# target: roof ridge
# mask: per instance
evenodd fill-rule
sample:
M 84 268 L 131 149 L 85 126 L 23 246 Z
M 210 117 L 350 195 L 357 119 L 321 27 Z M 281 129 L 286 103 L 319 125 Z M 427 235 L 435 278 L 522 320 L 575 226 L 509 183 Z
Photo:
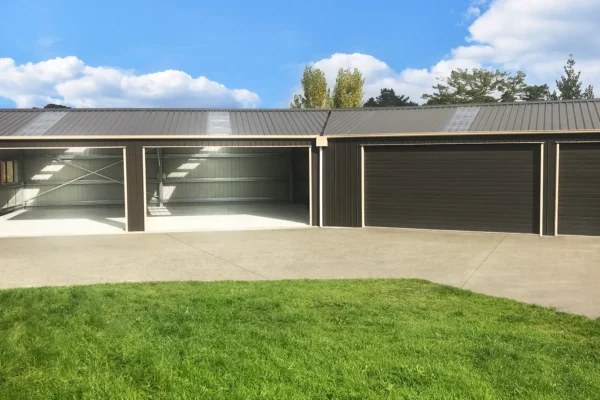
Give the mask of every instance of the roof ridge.
M 276 108 L 201 108 L 50 108 L 46 109 L 42 108 L 0 108 L 0 112 L 82 112 L 105 111 L 134 111 L 141 112 L 154 111 L 179 112 L 183 111 L 200 112 L 319 112 L 326 113 L 332 111 L 329 109 L 298 109 Z
M 105 111 L 136 111 L 140 112 L 145 111 L 172 111 L 179 112 L 183 111 L 204 112 L 312 112 L 319 112 L 326 113 L 332 111 L 367 111 L 382 110 L 386 111 L 399 110 L 409 110 L 432 109 L 449 108 L 472 107 L 499 107 L 515 105 L 550 104 L 569 104 L 578 102 L 595 103 L 600 102 L 600 98 L 593 99 L 585 99 L 525 101 L 494 103 L 471 103 L 409 106 L 379 107 L 339 108 L 303 109 L 277 108 L 175 108 L 164 107 L 152 108 L 131 107 L 119 108 L 51 108 L 47 109 L 41 108 L 37 109 L 27 108 L 0 108 L 0 112 L 82 112 Z

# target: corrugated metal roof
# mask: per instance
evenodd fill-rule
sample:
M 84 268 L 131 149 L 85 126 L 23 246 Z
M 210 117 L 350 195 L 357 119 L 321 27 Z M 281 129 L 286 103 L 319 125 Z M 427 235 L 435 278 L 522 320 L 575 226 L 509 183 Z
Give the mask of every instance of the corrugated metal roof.
M 260 109 L 244 110 L 158 109 L 114 109 L 0 110 L 0 136 L 24 137 L 121 136 L 125 137 L 146 136 L 263 136 L 316 136 L 322 133 L 327 136 L 345 135 L 406 134 L 458 132 L 483 132 L 600 131 L 600 100 L 577 100 L 568 101 L 408 107 L 398 108 L 373 108 L 330 110 L 314 110 Z
M 502 103 L 467 105 L 407 107 L 398 108 L 333 110 L 325 130 L 325 135 L 333 136 L 338 135 L 424 133 L 447 132 L 461 132 L 564 131 L 600 130 L 600 100 L 575 100 L 573 101 Z
M 290 110 L 223 110 L 159 109 L 75 109 L 69 110 L 0 110 L 0 136 L 50 136 L 54 137 L 67 136 L 204 136 L 212 135 L 217 136 L 271 135 L 286 136 L 316 136 L 322 132 L 328 114 L 327 110 L 294 111 Z

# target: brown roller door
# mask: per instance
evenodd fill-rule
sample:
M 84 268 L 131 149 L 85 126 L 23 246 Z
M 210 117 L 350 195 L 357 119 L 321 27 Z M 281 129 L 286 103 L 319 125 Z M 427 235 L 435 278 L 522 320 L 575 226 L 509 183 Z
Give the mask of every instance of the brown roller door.
M 559 174 L 558 197 L 558 234 L 583 235 L 600 235 L 600 144 L 592 143 L 582 144 L 561 144 L 559 150 Z
M 488 145 L 382 146 L 365 147 L 364 161 L 365 187 L 365 222 L 367 226 L 529 233 L 539 233 L 540 219 L 540 145 L 530 144 L 492 144 Z

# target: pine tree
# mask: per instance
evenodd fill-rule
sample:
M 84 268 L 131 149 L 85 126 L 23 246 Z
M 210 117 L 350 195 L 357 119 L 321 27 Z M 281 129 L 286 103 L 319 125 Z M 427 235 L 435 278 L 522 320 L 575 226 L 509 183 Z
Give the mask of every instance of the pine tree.
M 583 98 L 582 87 L 582 83 L 580 80 L 581 71 L 576 72 L 574 67 L 576 63 L 572 54 L 571 54 L 564 68 L 564 74 L 556 83 L 559 93 L 559 99 L 564 100 L 579 99 Z M 589 95 L 593 96 L 593 88 L 588 87 L 585 92 L 589 97 Z

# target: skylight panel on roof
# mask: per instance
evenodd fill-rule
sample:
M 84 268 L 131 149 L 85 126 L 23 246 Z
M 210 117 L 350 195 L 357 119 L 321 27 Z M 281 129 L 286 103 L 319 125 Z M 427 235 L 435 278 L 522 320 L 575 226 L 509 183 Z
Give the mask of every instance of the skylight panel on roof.
M 36 136 L 43 135 L 59 121 L 69 113 L 67 112 L 43 112 L 23 128 L 22 133 L 23 135 L 27 135 Z
M 230 116 L 229 112 L 216 112 L 212 111 L 208 113 L 207 126 L 207 135 L 231 135 L 232 133 L 231 123 Z
M 441 131 L 448 132 L 465 132 L 469 131 L 476 117 L 480 110 L 480 107 L 458 107 L 448 122 Z

